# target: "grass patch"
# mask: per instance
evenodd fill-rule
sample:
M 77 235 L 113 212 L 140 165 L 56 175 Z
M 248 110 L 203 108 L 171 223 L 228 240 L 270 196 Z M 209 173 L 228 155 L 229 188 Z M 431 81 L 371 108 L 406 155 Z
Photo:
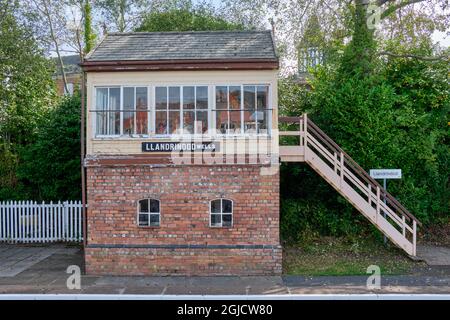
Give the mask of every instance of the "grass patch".
M 368 266 L 372 265 L 376 265 L 380 267 L 382 275 L 408 274 L 421 265 L 421 263 L 415 262 L 410 259 L 401 251 L 392 245 L 385 245 L 377 239 L 366 238 L 354 239 L 323 237 L 306 241 L 308 242 L 297 245 L 285 246 L 283 253 L 283 270 L 284 274 L 293 275 L 307 275 L 311 276 L 330 275 L 367 275 L 366 271 Z

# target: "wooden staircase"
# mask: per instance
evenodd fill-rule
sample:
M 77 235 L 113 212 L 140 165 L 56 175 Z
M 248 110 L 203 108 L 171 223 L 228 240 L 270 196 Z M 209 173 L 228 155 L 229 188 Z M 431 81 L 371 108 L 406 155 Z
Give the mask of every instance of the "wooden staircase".
M 416 242 L 417 226 L 422 224 L 376 181 L 364 170 L 315 124 L 305 115 L 298 117 L 280 117 L 279 122 L 298 126 L 298 130 L 292 131 L 280 131 L 278 136 L 299 136 L 299 145 L 279 146 L 280 161 L 289 162 L 306 162 L 331 185 L 388 238 L 395 244 L 411 256 L 416 256 Z

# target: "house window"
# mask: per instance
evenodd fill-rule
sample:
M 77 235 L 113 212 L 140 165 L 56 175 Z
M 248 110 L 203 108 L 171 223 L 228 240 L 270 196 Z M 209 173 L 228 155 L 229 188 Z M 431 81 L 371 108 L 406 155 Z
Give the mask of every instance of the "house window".
M 243 86 L 216 86 L 216 104 L 215 109 L 216 129 L 217 133 L 224 134 L 239 134 L 243 133 L 250 134 L 254 133 L 265 134 L 269 133 L 269 119 L 270 115 L 269 100 L 269 85 L 245 85 Z
M 138 208 L 138 225 L 141 227 L 151 226 L 154 227 L 160 227 L 160 201 L 155 199 L 144 199 L 139 201 Z
M 208 86 L 188 86 L 178 87 L 155 87 L 155 132 L 157 135 L 178 134 L 200 134 L 205 133 L 208 129 Z
M 74 84 L 72 83 L 67 83 L 67 90 L 65 85 L 64 87 L 64 94 L 67 95 L 72 96 L 74 92 Z
M 323 51 L 320 48 L 316 47 L 308 47 L 304 48 L 299 49 L 299 72 L 302 73 L 307 73 L 309 68 L 315 68 L 316 66 L 323 65 L 325 59 Z
M 210 201 L 210 227 L 231 227 L 233 224 L 233 204 L 232 200 L 226 199 L 218 199 Z
M 122 134 L 125 135 L 134 135 L 132 134 L 144 135 L 148 134 L 148 111 L 147 113 L 148 106 L 147 87 L 123 87 L 123 104 L 122 127 Z
M 96 122 L 96 135 L 120 135 L 120 109 L 121 91 L 120 87 L 110 87 L 108 88 L 97 88 L 96 95 L 96 115 L 97 113 Z
M 181 134 L 192 135 L 199 135 L 208 133 L 215 129 L 217 134 L 234 135 L 269 134 L 271 125 L 271 111 L 269 85 L 257 84 L 253 85 L 231 85 L 215 86 L 215 109 L 209 107 L 209 93 L 208 86 L 197 85 L 175 86 L 154 86 L 154 98 L 151 106 L 148 87 L 142 86 L 107 86 L 95 88 L 95 106 L 93 111 L 96 116 L 94 120 L 95 128 L 95 135 L 99 137 L 118 137 L 122 136 L 135 137 L 147 137 L 151 132 L 157 136 L 177 135 Z M 211 118 L 216 120 L 210 121 L 210 109 L 214 112 Z M 152 120 L 150 124 L 150 111 L 152 111 Z
M 105 136 L 128 135 L 148 135 L 148 98 L 147 87 L 104 87 L 102 88 L 96 88 L 96 135 Z

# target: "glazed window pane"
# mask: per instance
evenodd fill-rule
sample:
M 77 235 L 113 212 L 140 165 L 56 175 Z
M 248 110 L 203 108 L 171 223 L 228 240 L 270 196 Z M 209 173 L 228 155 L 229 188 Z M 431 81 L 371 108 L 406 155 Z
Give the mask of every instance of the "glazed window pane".
M 159 201 L 154 199 L 150 199 L 150 212 L 153 213 L 159 213 L 160 211 L 159 205 Z

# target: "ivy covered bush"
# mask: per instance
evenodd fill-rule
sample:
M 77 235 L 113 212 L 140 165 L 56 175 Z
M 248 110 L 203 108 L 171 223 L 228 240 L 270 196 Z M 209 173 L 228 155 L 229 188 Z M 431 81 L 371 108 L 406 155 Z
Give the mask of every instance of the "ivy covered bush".
M 69 200 L 81 200 L 81 171 L 80 148 L 80 122 L 81 102 L 79 92 L 71 97 L 66 96 L 47 116 L 40 124 L 35 142 L 20 151 L 21 159 L 18 170 L 17 175 L 23 189 L 22 195 L 26 194 L 28 199 L 35 199 L 48 201 Z

